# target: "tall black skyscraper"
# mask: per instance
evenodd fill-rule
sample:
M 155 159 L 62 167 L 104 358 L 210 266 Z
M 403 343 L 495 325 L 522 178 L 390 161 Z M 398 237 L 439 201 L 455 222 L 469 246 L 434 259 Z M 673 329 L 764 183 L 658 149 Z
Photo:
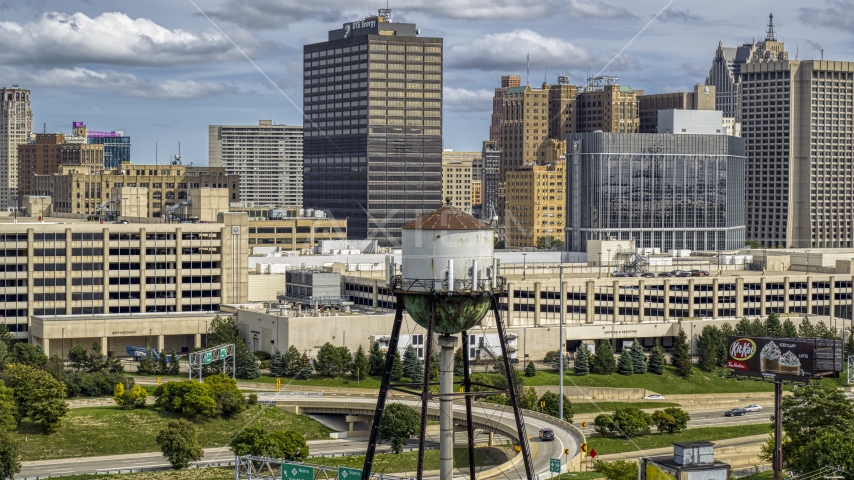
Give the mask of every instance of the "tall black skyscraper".
M 329 31 L 328 41 L 304 46 L 304 207 L 327 210 L 335 218 L 348 218 L 348 236 L 353 239 L 376 238 L 383 245 L 400 246 L 400 227 L 441 206 L 442 108 L 442 38 L 421 38 L 415 24 L 391 22 L 390 10 L 380 10 L 379 15 L 344 24 L 342 28 Z

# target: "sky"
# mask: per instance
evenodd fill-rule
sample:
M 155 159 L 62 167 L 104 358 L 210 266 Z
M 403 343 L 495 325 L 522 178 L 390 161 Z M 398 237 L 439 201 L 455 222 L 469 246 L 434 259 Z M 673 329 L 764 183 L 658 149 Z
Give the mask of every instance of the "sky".
M 207 164 L 207 131 L 210 124 L 255 124 L 261 118 L 280 124 L 301 124 L 302 45 L 326 40 L 327 31 L 376 12 L 386 0 L 27 0 L 0 0 L 0 86 L 18 85 L 31 90 L 34 131 L 70 133 L 72 121 L 83 121 L 93 130 L 120 130 L 131 137 L 133 163 L 164 161 L 180 149 L 185 163 Z M 493 89 L 499 85 L 501 74 L 519 74 L 532 85 L 555 83 L 558 74 L 570 74 L 572 83 L 584 84 L 588 75 L 616 75 L 621 83 L 651 93 L 686 91 L 706 79 L 719 40 L 728 47 L 763 38 L 771 10 L 778 40 L 784 41 L 791 58 L 819 59 L 823 47 L 825 59 L 854 61 L 854 0 L 776 1 L 765 0 L 700 2 L 673 0 L 389 0 L 394 21 L 416 23 L 423 36 L 444 38 L 444 145 L 458 151 L 478 150 L 488 135 Z M 530 54 L 530 74 L 526 74 L 526 57 Z

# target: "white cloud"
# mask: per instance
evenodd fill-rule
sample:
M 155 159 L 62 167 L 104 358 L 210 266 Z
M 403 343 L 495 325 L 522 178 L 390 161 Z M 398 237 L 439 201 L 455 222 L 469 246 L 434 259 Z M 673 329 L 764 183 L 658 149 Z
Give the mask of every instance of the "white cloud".
M 80 67 L 72 68 L 57 68 L 41 70 L 25 69 L 18 69 L 11 67 L 1 67 L 0 76 L 11 80 L 18 84 L 36 87 L 55 88 L 87 89 L 101 92 L 106 91 L 137 97 L 156 99 L 171 99 L 176 100 L 196 98 L 220 94 L 231 88 L 227 84 L 212 82 L 199 82 L 191 80 L 166 80 L 158 83 L 129 74 L 112 71 L 99 72 Z
M 142 18 L 133 19 L 122 13 L 108 12 L 92 18 L 82 13 L 68 14 L 49 12 L 30 22 L 22 23 L 6 21 L 0 23 L 0 64 L 44 64 L 51 65 L 104 64 L 155 67 L 166 67 L 235 58 L 239 55 L 225 37 L 213 30 L 200 33 L 193 33 L 178 29 L 167 29 L 148 19 Z M 251 53 L 258 47 L 258 40 L 244 32 L 236 31 L 230 33 L 239 38 L 239 45 Z
M 475 90 L 469 90 L 462 88 L 443 87 L 443 106 L 445 110 L 457 112 L 492 111 L 492 100 L 494 92 L 485 89 Z
M 526 58 L 530 53 L 530 64 L 535 72 L 539 72 L 544 66 L 550 71 L 561 71 L 580 68 L 585 69 L 589 66 L 594 68 L 603 66 L 612 58 L 614 54 L 595 54 L 564 39 L 543 36 L 536 32 L 523 28 L 504 33 L 488 34 L 471 40 L 463 44 L 457 44 L 447 48 L 446 59 L 448 66 L 464 69 L 475 69 L 487 71 L 523 71 L 526 67 Z M 633 59 L 622 53 L 611 65 L 610 69 L 616 71 L 629 69 L 634 67 Z
M 560 12 L 573 19 L 591 18 L 608 19 L 634 17 L 631 13 L 622 8 L 615 7 L 597 0 L 570 0 L 566 2 L 559 0 L 412 0 L 404 6 L 407 13 L 416 12 L 439 18 L 474 20 L 530 20 L 546 18 Z M 346 0 L 324 0 L 309 2 L 298 0 L 227 0 L 219 10 L 207 12 L 209 16 L 252 28 L 273 29 L 286 28 L 292 23 L 307 19 L 314 19 L 326 22 L 342 22 L 364 15 L 362 4 Z
M 705 20 L 701 16 L 693 14 L 687 10 L 680 10 L 668 9 L 658 16 L 658 21 L 662 22 L 679 23 L 705 23 Z
M 825 9 L 813 8 L 800 8 L 800 17 L 802 22 L 813 27 L 825 27 L 832 28 L 848 32 L 854 31 L 854 1 L 848 0 L 827 0 L 829 7 Z

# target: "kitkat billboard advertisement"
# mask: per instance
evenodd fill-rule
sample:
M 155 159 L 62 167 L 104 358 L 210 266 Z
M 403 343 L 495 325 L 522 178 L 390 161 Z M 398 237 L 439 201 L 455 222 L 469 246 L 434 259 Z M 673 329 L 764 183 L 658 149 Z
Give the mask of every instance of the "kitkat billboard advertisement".
M 728 349 L 727 368 L 731 369 L 734 375 L 753 376 L 772 379 L 797 380 L 806 380 L 813 374 L 815 342 L 760 337 L 730 336 L 727 339 Z

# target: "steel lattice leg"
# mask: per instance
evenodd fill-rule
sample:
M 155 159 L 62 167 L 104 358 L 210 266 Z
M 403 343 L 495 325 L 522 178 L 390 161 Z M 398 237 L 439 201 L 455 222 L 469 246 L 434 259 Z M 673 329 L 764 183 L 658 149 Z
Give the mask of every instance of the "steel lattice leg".
M 403 296 L 397 295 L 397 307 L 388 349 L 385 367 L 383 374 L 375 412 L 372 423 L 365 461 L 362 472 L 361 480 L 369 480 L 370 478 L 375 452 L 379 437 L 379 429 L 385 405 L 391 379 L 391 373 L 394 360 L 397 350 L 397 346 L 403 318 Z
M 474 445 L 475 441 L 472 412 L 472 396 L 466 395 L 465 397 L 468 445 L 469 466 L 470 480 L 476 480 L 476 471 Z M 462 349 L 464 376 L 463 385 L 465 393 L 471 392 L 469 348 L 469 340 L 468 331 L 462 332 Z
M 507 378 L 508 391 L 516 422 L 518 435 L 526 473 L 526 478 L 529 480 L 534 480 L 534 474 L 528 439 L 515 385 L 515 380 L 506 346 L 506 339 L 504 326 L 500 314 L 498 301 L 498 297 L 493 296 L 492 301 L 492 307 L 498 332 L 501 348 L 506 378 Z
M 421 414 L 419 434 L 419 446 L 417 466 L 417 480 L 423 480 L 423 465 L 426 430 L 427 408 L 429 396 L 430 371 L 432 356 L 432 341 L 435 305 L 435 298 L 431 295 L 430 302 L 430 310 L 427 333 L 425 340 L 425 368 L 421 396 Z

